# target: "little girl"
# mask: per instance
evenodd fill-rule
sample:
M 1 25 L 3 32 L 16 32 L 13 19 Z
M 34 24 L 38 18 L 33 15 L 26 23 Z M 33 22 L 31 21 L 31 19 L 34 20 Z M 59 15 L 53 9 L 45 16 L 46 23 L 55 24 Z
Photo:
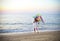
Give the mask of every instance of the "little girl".
M 38 32 L 38 28 L 40 25 L 41 20 L 44 24 L 44 22 L 41 16 L 40 15 L 36 15 L 38 16 L 34 17 L 34 22 L 33 20 L 34 26 L 34 32 Z

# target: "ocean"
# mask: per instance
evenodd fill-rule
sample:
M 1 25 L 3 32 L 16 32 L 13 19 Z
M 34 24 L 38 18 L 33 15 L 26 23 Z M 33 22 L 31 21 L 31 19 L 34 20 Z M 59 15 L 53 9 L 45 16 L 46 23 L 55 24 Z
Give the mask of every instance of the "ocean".
M 0 22 L 0 33 L 12 33 L 12 32 L 32 32 L 34 28 L 32 20 L 33 21 L 33 18 L 30 16 L 29 18 L 27 15 L 26 17 L 20 17 L 20 16 L 18 16 L 18 15 L 16 16 L 16 15 L 2 15 L 1 19 L 2 21 Z M 39 28 L 40 31 L 45 31 L 46 29 L 47 31 L 52 31 L 53 30 L 53 31 L 60 31 L 60 18 L 59 17 L 60 17 L 60 14 L 46 14 L 46 15 L 42 15 L 45 20 L 44 21 L 45 21 L 45 24 L 41 23 Z M 8 17 L 9 16 L 9 17 Z M 30 18 L 31 17 L 31 18 Z M 20 19 L 19 18 L 20 18 Z

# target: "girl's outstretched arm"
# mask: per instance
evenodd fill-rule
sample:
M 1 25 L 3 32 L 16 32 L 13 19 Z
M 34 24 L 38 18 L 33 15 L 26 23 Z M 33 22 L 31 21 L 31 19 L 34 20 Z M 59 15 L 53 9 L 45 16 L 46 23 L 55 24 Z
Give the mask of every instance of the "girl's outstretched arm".
M 41 15 L 40 17 L 43 23 L 45 23 Z

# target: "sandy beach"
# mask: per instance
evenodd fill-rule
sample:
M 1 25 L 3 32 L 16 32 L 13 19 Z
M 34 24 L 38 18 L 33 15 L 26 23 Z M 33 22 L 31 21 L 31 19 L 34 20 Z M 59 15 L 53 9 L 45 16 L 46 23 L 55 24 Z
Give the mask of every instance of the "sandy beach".
M 31 33 L 19 34 L 5 35 L 0 35 L 0 41 L 60 41 L 60 31 L 48 31 L 50 32 L 45 32 L 33 33 L 34 32 Z

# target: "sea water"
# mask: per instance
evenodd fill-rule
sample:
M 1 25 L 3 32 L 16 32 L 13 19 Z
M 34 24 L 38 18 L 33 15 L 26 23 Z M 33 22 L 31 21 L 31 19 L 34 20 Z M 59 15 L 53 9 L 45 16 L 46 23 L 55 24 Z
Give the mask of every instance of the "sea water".
M 6 16 L 5 15 L 2 15 L 5 16 L 5 17 L 2 17 L 1 19 L 6 21 L 5 22 L 0 22 L 0 33 L 10 33 L 10 32 L 32 32 L 34 28 L 34 26 L 33 26 L 33 22 L 32 22 L 33 21 L 32 18 L 29 17 L 27 18 L 27 17 L 23 17 L 23 18 L 21 17 L 23 19 L 19 20 L 20 17 L 18 18 L 18 17 L 16 18 L 16 17 L 15 18 L 17 19 L 13 20 L 12 19 L 14 19 L 14 17 L 13 16 L 9 17 L 6 15 Z M 60 17 L 60 14 L 46 14 L 46 15 L 42 15 L 44 17 L 44 20 L 45 20 L 45 24 L 41 23 L 39 28 L 40 31 L 44 31 L 47 30 L 47 31 L 52 31 L 53 30 L 53 31 L 60 31 L 60 22 L 59 21 L 60 21 L 60 18 L 59 17 Z M 8 17 L 8 18 L 6 19 L 6 16 Z M 5 19 L 2 19 L 2 18 L 5 18 Z M 6 20 L 8 20 L 7 22 Z M 15 20 L 17 20 L 15 21 Z M 12 22 L 12 21 L 14 21 Z M 18 19 L 17 18 L 18 18 Z M 6 20 L 5 20 L 6 19 Z M 11 19 L 11 20 L 10 19 Z M 10 21 L 9 20 L 10 20 Z M 32 21 L 31 21 L 32 20 Z

